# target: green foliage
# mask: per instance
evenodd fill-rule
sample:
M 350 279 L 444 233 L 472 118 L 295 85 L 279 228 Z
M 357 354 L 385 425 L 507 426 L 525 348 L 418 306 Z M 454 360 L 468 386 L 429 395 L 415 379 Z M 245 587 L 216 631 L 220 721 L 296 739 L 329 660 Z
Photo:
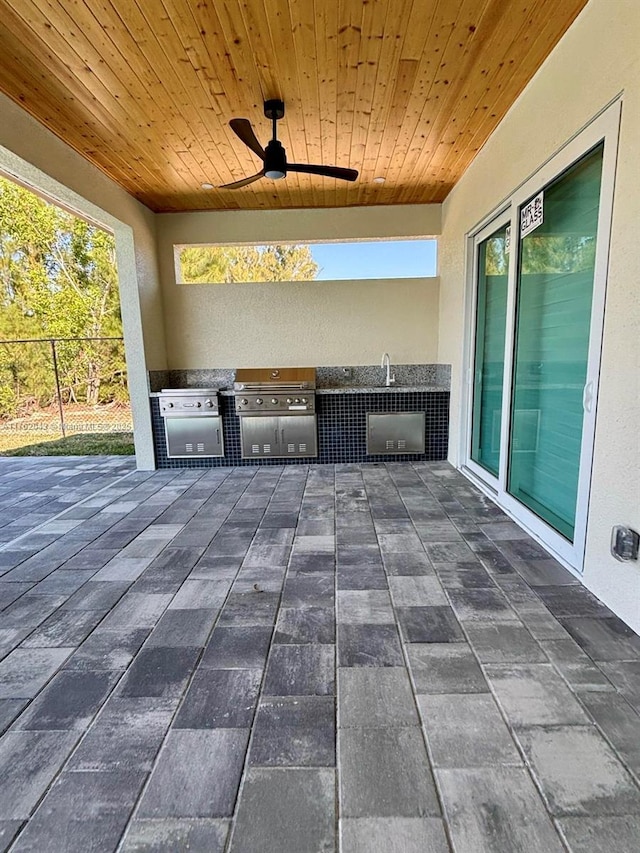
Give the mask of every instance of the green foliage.
M 0 178 L 0 341 L 21 339 L 114 337 L 122 335 L 113 236 L 53 205 L 10 181 Z M 122 342 L 65 341 L 56 344 L 63 399 L 93 403 L 127 400 L 126 369 Z M 0 415 L 14 413 L 20 400 L 45 405 L 55 399 L 55 384 L 50 343 L 34 344 L 0 344 Z
M 316 279 L 319 269 L 309 247 L 304 245 L 265 245 L 261 246 L 189 247 L 181 250 L 180 258 L 182 281 L 186 283 L 236 283 L 294 281 L 306 281 Z

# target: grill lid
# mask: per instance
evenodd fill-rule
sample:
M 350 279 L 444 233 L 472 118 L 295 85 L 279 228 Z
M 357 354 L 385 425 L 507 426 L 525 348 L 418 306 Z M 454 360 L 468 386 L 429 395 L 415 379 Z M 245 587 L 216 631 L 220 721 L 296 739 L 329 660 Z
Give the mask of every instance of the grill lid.
M 249 368 L 237 369 L 233 388 L 237 391 L 284 390 L 313 390 L 316 386 L 316 368 L 288 368 Z

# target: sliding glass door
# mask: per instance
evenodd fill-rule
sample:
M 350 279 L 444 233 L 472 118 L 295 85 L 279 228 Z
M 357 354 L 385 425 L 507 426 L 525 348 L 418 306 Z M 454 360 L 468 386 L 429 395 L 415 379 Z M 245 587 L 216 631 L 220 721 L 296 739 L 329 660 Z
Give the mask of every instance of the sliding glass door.
M 475 333 L 474 383 L 473 393 L 471 459 L 493 476 L 498 478 L 500 454 L 500 437 L 502 410 L 505 354 L 505 332 L 507 301 L 508 267 L 507 238 L 509 226 L 505 224 L 489 236 L 479 241 L 477 249 L 477 299 Z
M 511 397 L 508 491 L 571 542 L 574 534 L 584 414 L 583 401 L 587 373 L 603 148 L 602 144 L 535 197 L 543 203 L 542 223 L 521 239 L 519 247 L 516 292 L 517 300 L 513 379 Z
M 472 238 L 473 255 L 471 340 L 469 363 L 468 428 L 465 449 L 465 469 L 491 492 L 501 505 L 568 564 L 581 569 L 585 541 L 602 329 L 615 165 L 616 140 L 620 109 L 617 103 L 512 195 L 501 214 Z

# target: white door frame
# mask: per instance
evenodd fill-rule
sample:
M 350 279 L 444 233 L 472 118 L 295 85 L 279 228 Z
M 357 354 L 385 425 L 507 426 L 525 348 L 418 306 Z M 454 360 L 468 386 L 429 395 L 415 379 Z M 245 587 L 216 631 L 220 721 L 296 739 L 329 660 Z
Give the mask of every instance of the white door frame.
M 620 98 L 601 113 L 512 193 L 500 210 L 478 224 L 467 237 L 466 260 L 465 372 L 466 386 L 463 401 L 461 440 L 461 470 L 564 564 L 578 574 L 582 572 L 585 551 L 594 442 L 612 216 L 619 129 L 622 103 Z M 604 140 L 604 144 L 587 371 L 584 396 L 584 413 L 574 539 L 572 543 L 507 492 L 507 484 L 515 324 L 516 270 L 520 239 L 518 223 L 519 207 Z M 509 217 L 511 222 L 505 355 L 499 476 L 495 478 L 470 458 L 474 377 L 476 303 L 477 299 L 477 248 L 480 243 L 507 222 Z

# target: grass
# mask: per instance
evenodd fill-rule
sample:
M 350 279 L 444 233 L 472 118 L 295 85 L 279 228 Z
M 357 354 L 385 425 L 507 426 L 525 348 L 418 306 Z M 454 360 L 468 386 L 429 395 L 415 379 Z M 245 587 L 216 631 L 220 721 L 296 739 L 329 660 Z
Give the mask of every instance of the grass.
M 0 452 L 0 456 L 79 456 L 110 455 L 134 455 L 133 433 L 128 432 L 121 433 L 81 433 L 68 436 L 57 440 L 38 443 L 11 449 Z

